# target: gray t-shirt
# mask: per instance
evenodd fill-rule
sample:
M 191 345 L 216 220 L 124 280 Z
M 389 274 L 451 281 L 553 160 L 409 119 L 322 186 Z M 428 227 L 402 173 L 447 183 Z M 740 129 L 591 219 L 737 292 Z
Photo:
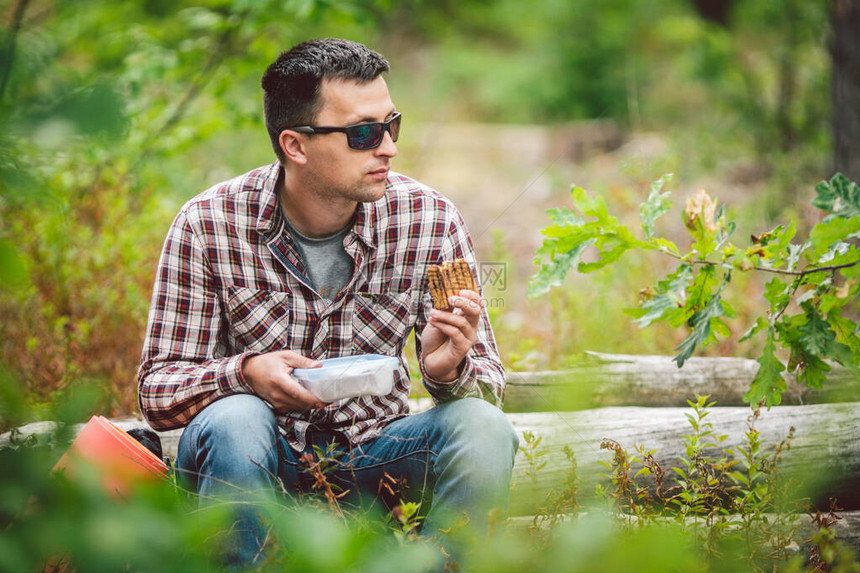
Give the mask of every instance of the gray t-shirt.
M 334 235 L 321 238 L 309 238 L 299 233 L 285 216 L 287 228 L 294 240 L 305 267 L 308 277 L 316 291 L 326 300 L 332 300 L 343 287 L 347 285 L 352 275 L 353 267 L 353 261 L 343 248 L 343 240 L 350 228 L 349 225 Z

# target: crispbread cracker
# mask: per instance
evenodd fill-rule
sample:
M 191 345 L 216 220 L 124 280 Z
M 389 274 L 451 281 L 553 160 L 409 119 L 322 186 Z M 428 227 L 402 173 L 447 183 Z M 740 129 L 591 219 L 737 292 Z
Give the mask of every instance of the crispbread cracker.
M 474 276 L 467 262 L 462 258 L 455 261 L 446 261 L 439 265 L 433 265 L 428 268 L 428 281 L 434 308 L 441 309 L 451 308 L 448 301 L 450 296 L 459 294 L 459 290 L 468 290 L 477 291 L 477 284 Z

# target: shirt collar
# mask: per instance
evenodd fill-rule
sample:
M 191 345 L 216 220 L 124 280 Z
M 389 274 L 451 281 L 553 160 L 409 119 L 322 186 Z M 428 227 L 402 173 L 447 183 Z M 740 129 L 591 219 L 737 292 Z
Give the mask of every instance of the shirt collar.
M 275 225 L 280 219 L 278 196 L 278 190 L 282 175 L 282 168 L 278 160 L 272 164 L 261 169 L 259 184 L 260 193 L 259 197 L 260 205 L 259 211 L 256 222 L 256 230 L 265 237 L 271 235 Z
M 256 230 L 264 236 L 269 236 L 281 220 L 278 196 L 278 192 L 283 175 L 283 169 L 279 161 L 263 168 L 260 174 L 260 208 L 256 223 Z M 376 244 L 374 225 L 376 214 L 376 203 L 364 202 L 357 205 L 353 221 L 352 233 L 369 248 L 375 248 Z M 385 196 L 378 201 L 386 201 Z
M 376 210 L 376 203 L 364 202 L 358 204 L 354 215 L 352 231 L 367 247 L 372 248 L 376 246 L 375 240 L 376 236 L 374 230 L 374 226 Z M 384 197 L 379 201 L 385 201 Z

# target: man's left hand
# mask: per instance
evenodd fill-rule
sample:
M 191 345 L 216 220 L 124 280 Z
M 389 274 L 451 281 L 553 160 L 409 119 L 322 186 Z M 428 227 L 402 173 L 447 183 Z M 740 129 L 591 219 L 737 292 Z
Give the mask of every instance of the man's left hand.
M 452 310 L 431 309 L 428 323 L 421 334 L 422 359 L 425 373 L 432 378 L 441 382 L 452 381 L 459 376 L 458 368 L 477 339 L 477 330 L 483 305 L 483 301 L 478 293 L 470 290 L 460 290 L 458 296 L 451 296 L 449 300 Z

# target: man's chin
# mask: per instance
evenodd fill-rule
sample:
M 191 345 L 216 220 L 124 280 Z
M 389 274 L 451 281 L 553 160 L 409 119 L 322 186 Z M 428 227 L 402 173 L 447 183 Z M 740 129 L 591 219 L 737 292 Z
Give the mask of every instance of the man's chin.
M 356 199 L 360 202 L 374 202 L 384 197 L 387 187 L 386 182 L 381 182 L 377 184 L 370 185 L 361 190 L 359 194 L 361 197 Z

